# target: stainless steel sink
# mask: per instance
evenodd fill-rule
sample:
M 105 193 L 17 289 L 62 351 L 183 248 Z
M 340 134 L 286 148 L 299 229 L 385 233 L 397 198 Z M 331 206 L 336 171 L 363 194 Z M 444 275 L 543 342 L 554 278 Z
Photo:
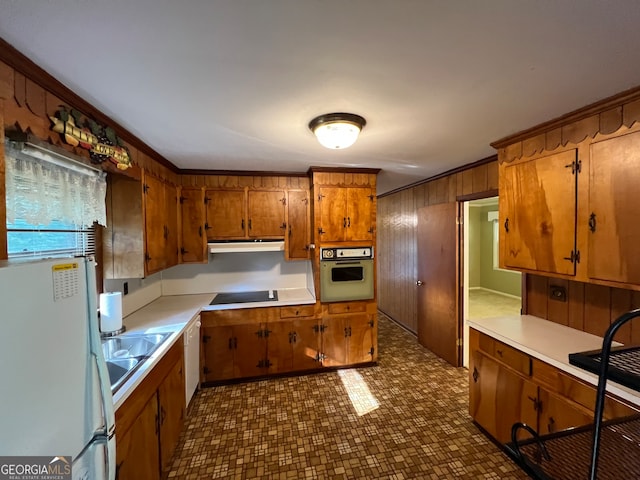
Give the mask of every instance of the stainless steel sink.
M 106 361 L 110 379 L 112 392 L 116 391 L 151 355 L 172 333 L 161 333 L 159 334 L 127 334 L 109 338 L 103 339 L 102 342 L 103 353 Z

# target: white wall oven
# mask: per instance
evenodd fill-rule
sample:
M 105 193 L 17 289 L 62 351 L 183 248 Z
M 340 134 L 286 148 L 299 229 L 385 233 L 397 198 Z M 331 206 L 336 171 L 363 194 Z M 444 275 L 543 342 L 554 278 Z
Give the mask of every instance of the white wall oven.
M 331 248 L 321 248 L 320 257 L 320 294 L 321 302 L 335 302 L 374 299 L 374 271 L 373 248 L 368 246 L 366 247 Z

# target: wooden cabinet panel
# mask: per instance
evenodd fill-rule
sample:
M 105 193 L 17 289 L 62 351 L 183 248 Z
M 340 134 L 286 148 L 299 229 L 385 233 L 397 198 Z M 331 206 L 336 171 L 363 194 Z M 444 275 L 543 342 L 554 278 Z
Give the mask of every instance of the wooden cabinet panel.
M 371 241 L 373 237 L 372 218 L 372 209 L 374 204 L 372 191 L 367 188 L 352 188 L 347 190 L 347 225 L 346 240 L 351 241 Z
M 532 368 L 531 365 L 532 360 L 529 356 L 503 343 L 496 340 L 494 344 L 494 357 L 503 363 L 526 376 L 530 376 Z
M 179 252 L 179 248 L 178 244 L 179 238 L 178 209 L 179 202 L 178 187 L 172 184 L 164 183 L 165 221 L 165 249 L 164 253 L 165 261 L 164 269 L 178 264 Z
M 511 442 L 511 426 L 517 422 L 522 422 L 532 425 L 537 425 L 537 412 L 535 408 L 537 399 L 537 387 L 533 382 L 529 381 L 480 352 L 475 350 L 470 356 L 470 398 L 469 407 L 471 416 L 478 423 L 492 436 L 501 443 Z
M 252 190 L 248 190 L 248 236 L 251 238 L 283 238 L 286 226 L 285 219 L 286 198 L 283 190 L 270 191 Z
M 160 385 L 158 389 L 160 449 L 160 463 L 162 472 L 167 472 L 171 466 L 171 459 L 178 442 L 184 420 L 185 406 L 185 398 L 184 394 L 185 384 L 183 362 L 183 358 L 180 358 Z
M 348 323 L 348 363 L 353 364 L 364 363 L 372 361 L 372 357 L 375 352 L 373 348 L 373 325 L 369 315 L 365 314 L 350 315 Z
M 205 194 L 206 200 L 207 238 L 211 240 L 220 239 L 241 239 L 246 237 L 246 195 L 245 190 L 207 190 Z
M 295 371 L 315 369 L 320 367 L 318 356 L 320 348 L 320 334 L 317 329 L 318 323 L 317 319 L 313 318 L 305 318 L 291 321 L 292 330 L 294 334 L 292 341 L 293 350 L 292 348 L 293 361 L 292 370 Z
M 565 398 L 540 388 L 538 394 L 539 404 L 538 433 L 542 435 L 555 432 L 569 428 L 585 425 L 592 423 L 593 419 L 592 412 Z
M 348 344 L 347 340 L 348 332 L 347 328 L 348 324 L 347 319 L 345 315 L 337 315 L 323 320 L 322 345 L 323 361 L 323 365 L 330 367 L 348 365 Z
M 308 191 L 302 190 L 294 190 L 287 193 L 287 231 L 285 235 L 285 251 L 286 259 L 290 260 L 299 259 L 308 259 L 310 255 L 309 245 L 310 243 L 310 208 Z
M 267 337 L 262 332 L 267 329 L 265 324 L 256 324 L 252 325 L 238 325 L 233 327 L 233 331 L 235 339 L 234 358 L 234 377 L 239 378 L 246 377 L 259 376 L 267 373 L 267 366 L 260 363 L 267 361 Z
M 165 206 L 164 183 L 159 179 L 149 175 L 145 175 L 144 184 L 145 237 L 146 247 L 146 274 L 156 273 L 165 267 L 165 245 L 166 243 Z
M 312 317 L 315 313 L 315 305 L 297 305 L 299 306 L 281 307 L 280 310 L 280 317 L 283 318 Z
M 336 302 L 328 304 L 328 312 L 331 314 L 337 314 L 356 313 L 365 312 L 367 308 L 367 302 Z
M 592 279 L 619 282 L 629 284 L 640 285 L 640 257 L 637 253 L 637 244 L 640 237 L 640 209 L 632 199 L 638 198 L 638 185 L 640 185 L 640 131 L 593 143 L 591 149 L 589 176 L 589 231 L 588 276 Z
M 161 478 L 159 468 L 160 462 L 158 446 L 158 405 L 157 398 L 155 394 L 146 404 L 129 429 L 125 432 L 117 431 L 116 468 L 116 477 L 120 480 L 152 480 Z
M 280 373 L 292 371 L 294 362 L 293 357 L 293 341 L 294 333 L 291 321 L 282 321 L 278 322 L 270 323 L 268 327 L 269 331 L 267 346 L 269 364 L 269 373 Z
M 234 336 L 233 327 L 229 326 L 207 326 L 203 323 L 201 328 L 202 344 L 203 370 L 202 378 L 204 382 L 209 382 L 229 379 L 234 378 Z
M 577 158 L 577 150 L 573 149 L 543 157 L 504 166 L 501 173 L 500 215 L 501 229 L 500 237 L 502 266 L 558 274 L 575 275 L 576 227 L 576 177 L 575 170 Z
M 340 366 L 345 365 L 372 362 L 375 352 L 373 336 L 375 324 L 368 313 L 359 314 L 337 315 L 323 319 L 322 345 L 323 361 L 323 366 Z
M 323 241 L 340 241 L 344 240 L 344 232 L 346 227 L 347 191 L 345 188 L 335 187 L 319 187 L 319 195 L 320 223 L 319 227 L 320 239 Z
M 207 245 L 204 227 L 206 213 L 204 199 L 204 189 L 199 187 L 182 187 L 180 199 L 181 226 L 180 257 L 180 263 L 203 263 L 207 261 Z

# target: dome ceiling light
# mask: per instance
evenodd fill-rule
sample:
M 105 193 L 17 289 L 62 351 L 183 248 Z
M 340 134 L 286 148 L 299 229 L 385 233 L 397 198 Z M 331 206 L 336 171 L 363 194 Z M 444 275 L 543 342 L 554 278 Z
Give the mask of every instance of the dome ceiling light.
M 320 144 L 329 149 L 342 149 L 347 148 L 355 143 L 361 130 L 366 124 L 365 119 L 358 115 L 347 113 L 331 113 L 321 115 L 313 119 L 309 124 L 309 128 L 316 136 Z

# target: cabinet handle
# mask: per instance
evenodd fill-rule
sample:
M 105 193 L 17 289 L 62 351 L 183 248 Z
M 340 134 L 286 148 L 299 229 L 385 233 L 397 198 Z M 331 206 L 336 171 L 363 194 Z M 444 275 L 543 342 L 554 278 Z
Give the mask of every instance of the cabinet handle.
M 347 224 L 346 217 L 343 217 L 343 228 L 346 228 Z
M 241 229 L 244 230 L 245 226 L 245 222 L 243 218 L 241 221 Z
M 203 229 L 201 224 L 199 227 L 198 233 L 199 231 L 199 236 L 202 237 L 203 235 Z
M 596 230 L 596 215 L 595 213 L 591 213 L 588 224 L 591 232 L 595 232 Z
M 292 234 L 292 229 L 290 224 L 288 230 L 288 235 L 291 236 Z
M 233 338 L 229 338 L 228 345 L 229 349 L 233 349 Z
M 348 337 L 348 330 L 345 326 L 344 330 L 344 334 L 345 338 Z
M 348 327 L 349 337 L 353 336 L 352 335 L 352 331 L 351 327 Z
M 533 407 L 535 411 L 538 411 L 540 407 L 540 403 L 538 399 L 530 396 L 526 397 L 533 402 Z
M 508 216 L 505 220 L 504 225 L 505 232 L 509 233 L 509 220 Z
M 351 222 L 350 221 L 350 217 L 347 217 L 347 227 L 350 227 Z
M 496 352 L 501 358 L 503 355 L 503 351 L 501 350 L 496 350 Z
M 479 377 L 479 373 L 476 367 L 475 366 L 473 372 L 472 376 L 475 384 L 476 383 L 477 383 Z
M 548 432 L 550 433 L 554 433 L 555 431 L 555 421 L 553 417 L 549 417 L 548 426 Z
M 252 228 L 252 221 L 250 218 L 248 221 L 248 229 L 251 230 Z
M 155 435 L 157 436 L 159 435 L 160 421 L 159 416 L 157 413 L 155 416 Z
M 166 412 L 163 406 L 162 408 L 161 406 L 160 423 L 161 426 L 165 424 L 164 423 L 166 416 Z

